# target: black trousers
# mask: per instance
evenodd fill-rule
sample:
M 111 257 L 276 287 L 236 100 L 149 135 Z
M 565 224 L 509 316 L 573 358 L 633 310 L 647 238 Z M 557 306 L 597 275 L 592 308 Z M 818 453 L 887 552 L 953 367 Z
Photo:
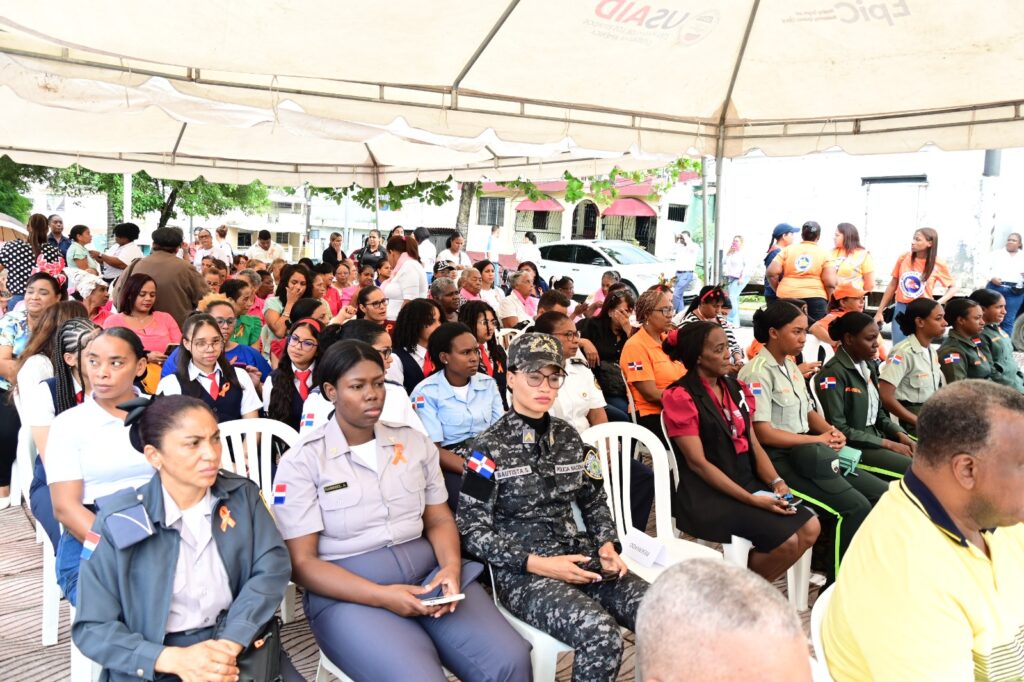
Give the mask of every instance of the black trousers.
M 4 389 L 0 389 L 0 487 L 6 487 L 10 485 L 12 476 L 12 467 L 16 459 L 18 440 L 18 435 L 21 425 L 19 416 L 9 391 Z

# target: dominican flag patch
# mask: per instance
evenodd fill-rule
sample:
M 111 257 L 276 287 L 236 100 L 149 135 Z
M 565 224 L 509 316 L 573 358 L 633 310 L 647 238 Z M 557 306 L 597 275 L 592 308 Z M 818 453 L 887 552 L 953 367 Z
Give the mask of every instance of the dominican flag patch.
M 959 353 L 954 352 L 949 354 L 943 358 L 943 364 L 959 364 L 963 361 Z
M 752 382 L 750 385 L 751 392 L 753 396 L 758 396 L 762 395 L 763 391 L 763 385 L 759 382 Z
M 972 341 L 975 346 L 981 346 L 982 344 L 982 340 L 980 337 L 976 337 L 972 339 Z
M 627 366 L 630 369 L 634 371 L 643 371 L 643 366 L 642 362 L 629 362 Z
M 314 425 L 315 415 L 312 413 L 308 413 L 303 416 L 302 425 L 304 427 L 311 427 Z
M 412 399 L 412 404 L 414 408 L 418 410 L 424 408 L 425 408 L 425 397 L 421 395 L 422 396 L 417 396 Z
M 836 377 L 824 377 L 819 384 L 819 387 L 823 390 L 828 390 L 836 387 Z
M 273 504 L 276 506 L 285 504 L 286 498 L 286 484 L 275 484 L 273 492 Z
M 467 465 L 468 469 L 478 474 L 484 478 L 488 479 L 492 478 L 496 469 L 496 465 L 494 461 L 485 455 L 475 450 L 467 460 Z
M 902 356 L 897 354 L 898 355 L 893 355 L 891 359 L 891 363 L 894 365 L 901 365 L 903 361 L 903 360 Z
M 83 560 L 88 560 L 91 556 L 101 540 L 101 536 L 97 533 L 93 531 L 90 531 L 86 534 L 80 558 Z

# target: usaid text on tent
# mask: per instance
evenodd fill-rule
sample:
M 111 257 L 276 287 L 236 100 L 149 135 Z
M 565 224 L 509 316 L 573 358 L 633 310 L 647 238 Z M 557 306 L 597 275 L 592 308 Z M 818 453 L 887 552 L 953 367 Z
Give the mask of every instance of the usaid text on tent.
M 906 0 L 896 0 L 890 3 L 883 2 L 864 4 L 863 0 L 856 0 L 856 2 L 839 2 L 834 5 L 839 20 L 845 23 L 855 23 L 859 21 L 884 21 L 890 25 L 894 25 L 894 19 L 910 16 L 910 11 Z

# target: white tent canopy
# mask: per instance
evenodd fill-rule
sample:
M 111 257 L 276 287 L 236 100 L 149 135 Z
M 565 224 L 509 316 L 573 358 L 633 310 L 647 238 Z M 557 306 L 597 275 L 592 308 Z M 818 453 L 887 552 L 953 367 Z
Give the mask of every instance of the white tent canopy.
M 807 0 L 454 0 L 442 3 L 234 0 L 151 3 L 0 0 L 0 139 L 0 151 L 22 162 L 62 165 L 77 162 L 100 171 L 147 170 L 151 175 L 242 183 L 257 178 L 273 184 L 362 185 L 428 179 L 555 177 L 567 169 L 579 175 L 603 172 L 613 165 L 642 169 L 684 154 L 741 155 L 753 149 L 787 156 L 837 147 L 856 153 L 913 151 L 931 143 L 948 150 L 1024 146 L 1024 126 L 1021 122 L 1024 8 L 1018 0 L 989 0 L 984 3 L 865 0 L 829 3 Z

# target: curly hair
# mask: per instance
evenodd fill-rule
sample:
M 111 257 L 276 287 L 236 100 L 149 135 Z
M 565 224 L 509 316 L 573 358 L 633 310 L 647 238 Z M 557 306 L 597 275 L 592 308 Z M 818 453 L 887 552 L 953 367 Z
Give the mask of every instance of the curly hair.
M 405 350 L 411 353 L 417 347 L 421 331 L 434 323 L 434 311 L 437 311 L 437 320 L 444 321 L 444 314 L 440 305 L 436 300 L 419 298 L 411 300 L 398 313 L 394 327 L 391 334 L 394 347 Z

